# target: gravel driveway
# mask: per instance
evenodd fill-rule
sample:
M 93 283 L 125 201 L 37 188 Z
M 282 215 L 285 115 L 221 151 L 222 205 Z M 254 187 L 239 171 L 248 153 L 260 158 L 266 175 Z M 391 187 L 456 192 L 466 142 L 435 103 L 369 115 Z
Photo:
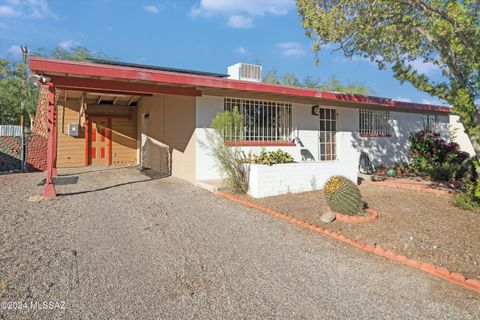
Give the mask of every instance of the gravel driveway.
M 36 318 L 101 319 L 300 319 L 480 319 L 480 295 L 423 273 L 357 250 L 272 217 L 223 199 L 175 178 L 153 179 L 141 174 L 134 168 L 115 169 L 61 170 L 62 179 L 79 177 L 77 184 L 57 186 L 57 191 L 64 194 L 55 200 L 37 201 L 32 195 L 40 193 L 43 174 L 0 175 L 0 302 L 19 301 L 28 306 L 21 310 L 0 310 L 0 319 Z M 43 302 L 53 302 L 52 309 L 39 309 Z

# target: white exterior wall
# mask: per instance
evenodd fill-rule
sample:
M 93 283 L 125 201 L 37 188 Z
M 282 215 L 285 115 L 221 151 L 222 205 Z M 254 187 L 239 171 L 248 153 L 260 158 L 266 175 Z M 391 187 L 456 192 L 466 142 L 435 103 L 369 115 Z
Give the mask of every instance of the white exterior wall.
M 271 166 L 255 164 L 250 164 L 249 177 L 249 187 L 248 194 L 255 198 L 259 198 L 278 195 L 290 192 L 303 192 L 323 189 L 323 186 L 332 175 L 340 175 L 346 177 L 357 184 L 357 174 L 358 158 L 352 157 L 349 159 L 338 161 L 331 161 L 319 162 L 315 161 L 286 164 L 279 164 Z
M 455 138 L 454 139 L 455 142 L 459 144 L 461 150 L 465 152 L 469 153 L 470 156 L 475 156 L 475 152 L 471 142 L 467 135 L 464 131 L 464 127 L 459 121 L 459 117 L 456 115 L 450 115 L 450 129 L 454 134 Z
M 391 136 L 385 137 L 363 137 L 358 134 L 359 130 L 359 113 L 357 109 L 345 109 L 340 113 L 339 117 L 344 125 L 344 130 L 353 132 L 351 144 L 360 152 L 366 152 L 369 156 L 370 160 L 376 165 L 382 164 L 387 165 L 393 165 L 397 163 L 409 162 L 410 158 L 409 153 L 409 136 L 411 132 L 420 131 L 423 127 L 423 115 L 419 113 L 395 112 L 390 112 L 391 122 Z M 444 139 L 448 139 L 449 125 L 449 119 L 448 115 L 438 115 L 438 122 L 439 132 Z
M 332 162 L 319 162 L 307 170 L 321 170 L 329 175 L 336 174 L 343 174 L 350 177 L 350 171 L 343 173 L 343 166 L 348 166 L 357 172 L 359 156 L 362 151 L 367 152 L 371 161 L 377 164 L 383 163 L 387 165 L 409 161 L 409 148 L 408 139 L 410 132 L 421 130 L 423 125 L 422 113 L 391 112 L 392 128 L 390 137 L 362 137 L 358 136 L 359 126 L 359 109 L 336 107 L 337 115 L 337 131 L 336 136 L 337 146 L 337 160 Z M 205 133 L 215 115 L 224 110 L 223 97 L 207 96 L 197 97 L 196 120 L 196 180 L 218 179 L 222 178 L 216 166 L 215 160 L 209 154 Z M 311 104 L 292 103 L 292 124 L 293 128 L 292 137 L 296 137 L 301 141 L 294 146 L 272 146 L 263 148 L 268 151 L 281 149 L 291 154 L 298 163 L 302 160 L 301 153 L 302 148 L 308 150 L 317 161 L 319 150 L 319 123 L 318 116 L 311 115 Z M 276 167 L 285 169 L 289 168 L 293 169 L 290 173 L 286 172 L 281 178 L 284 182 L 284 177 L 289 176 L 293 185 L 298 184 L 293 177 L 298 174 L 295 163 Z M 449 119 L 448 115 L 439 115 L 440 130 L 443 137 L 447 139 Z M 262 147 L 241 147 L 245 153 L 259 154 Z M 256 169 L 259 172 L 271 173 L 277 169 Z M 308 181 L 307 185 L 310 189 L 311 174 L 303 175 Z M 317 176 L 317 184 L 323 186 L 323 177 Z M 267 191 L 259 191 L 258 194 L 267 194 Z M 305 181 L 301 183 L 305 187 Z M 275 175 L 280 175 L 278 171 Z M 282 186 L 279 190 L 284 190 Z

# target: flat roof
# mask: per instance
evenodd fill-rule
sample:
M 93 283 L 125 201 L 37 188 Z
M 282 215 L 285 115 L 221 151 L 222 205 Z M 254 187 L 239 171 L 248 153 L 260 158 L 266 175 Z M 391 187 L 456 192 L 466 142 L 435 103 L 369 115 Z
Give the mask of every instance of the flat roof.
M 93 63 L 108 65 L 117 66 L 129 67 L 163 71 L 179 73 L 192 74 L 208 76 L 214 77 L 225 78 L 230 75 L 226 74 L 200 71 L 185 69 L 157 66 L 147 65 L 143 64 L 131 63 L 119 61 L 102 59 L 97 59 L 91 58 L 87 60 Z
M 103 60 L 89 61 L 73 61 L 36 57 L 29 57 L 29 68 L 35 73 L 49 76 L 53 84 L 61 89 L 86 91 L 93 90 L 108 92 L 125 92 L 143 94 L 171 94 L 195 96 L 201 96 L 203 92 L 218 92 L 227 94 L 237 93 L 245 95 L 252 93 L 288 98 L 308 99 L 310 101 L 327 102 L 358 107 L 366 106 L 379 107 L 391 110 L 396 110 L 450 113 L 452 108 L 443 106 L 406 102 L 380 97 L 344 93 L 313 89 L 283 86 L 266 83 L 244 81 L 225 78 L 223 74 L 212 74 L 181 69 L 148 66 Z

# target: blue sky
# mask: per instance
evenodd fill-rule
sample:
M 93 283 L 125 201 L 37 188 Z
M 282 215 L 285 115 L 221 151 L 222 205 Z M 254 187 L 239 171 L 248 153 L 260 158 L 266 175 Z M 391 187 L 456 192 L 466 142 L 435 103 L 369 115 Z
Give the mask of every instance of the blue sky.
M 376 95 L 402 100 L 424 103 L 439 103 L 437 100 L 407 84 L 401 85 L 392 75 L 392 71 L 378 70 L 377 66 L 361 58 L 347 60 L 338 52 L 326 49 L 319 54 L 320 64 L 315 66 L 311 43 L 305 36 L 293 0 L 221 0 L 161 1 L 115 0 L 0 0 L 0 56 L 20 57 L 19 45 L 27 45 L 31 51 L 40 48 L 52 49 L 58 46 L 69 48 L 80 45 L 113 58 L 130 62 L 225 73 L 227 66 L 239 62 L 261 62 L 264 72 L 275 69 L 280 74 L 291 72 L 302 78 L 308 75 L 325 81 L 334 74 L 343 82 L 362 82 L 372 88 Z M 415 61 L 417 70 L 439 78 L 439 72 L 433 65 Z

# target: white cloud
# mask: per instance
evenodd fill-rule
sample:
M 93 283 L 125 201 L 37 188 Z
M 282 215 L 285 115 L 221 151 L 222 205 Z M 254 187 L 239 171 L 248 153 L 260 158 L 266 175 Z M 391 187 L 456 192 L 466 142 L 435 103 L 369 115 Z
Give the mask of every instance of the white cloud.
M 234 51 L 234 53 L 241 55 L 248 55 L 249 53 L 247 49 L 241 46 L 240 47 L 236 47 L 233 51 Z
M 293 42 L 283 42 L 285 43 L 280 43 L 275 46 L 279 49 L 280 49 L 282 55 L 287 56 L 300 56 L 305 54 L 305 51 L 299 43 Z
M 412 102 L 412 99 L 411 98 L 401 97 L 397 97 L 393 100 L 405 102 Z
M 432 73 L 440 70 L 438 66 L 431 62 L 425 62 L 421 60 L 423 59 L 416 59 L 410 63 L 413 69 L 420 73 L 425 74 L 430 74 Z
M 16 17 L 21 15 L 21 12 L 20 12 L 16 10 L 11 6 L 6 5 L 2 5 L 1 7 L 0 5 L 0 16 L 3 17 Z
M 14 56 L 20 56 L 22 55 L 22 51 L 20 45 L 11 45 L 8 50 L 8 54 L 10 54 Z
M 261 0 L 263 1 L 255 0 L 201 0 L 199 4 L 193 7 L 191 10 L 191 15 L 203 15 L 208 16 L 218 14 L 228 15 L 241 13 L 253 16 L 263 15 L 266 13 L 277 15 L 283 15 L 287 14 L 289 10 L 294 8 L 295 4 L 293 0 Z
M 157 5 L 152 4 L 150 5 L 144 5 L 143 7 L 146 12 L 155 14 L 159 13 L 161 8 Z
M 113 29 L 113 27 L 112 26 L 108 26 L 106 27 L 107 31 L 111 32 Z
M 426 98 L 423 99 L 419 102 L 423 104 L 436 105 L 441 105 L 445 104 L 445 103 L 438 100 L 430 99 L 424 99 Z
M 59 43 L 59 47 L 65 50 L 68 50 L 75 47 L 77 47 L 81 44 L 79 42 L 72 40 L 65 40 Z
M 253 18 L 241 15 L 233 15 L 228 18 L 228 26 L 232 27 L 233 28 L 242 28 L 244 29 L 253 27 Z
M 284 15 L 294 8 L 295 4 L 294 0 L 212 0 L 200 0 L 199 4 L 193 6 L 190 11 L 190 16 L 195 17 L 199 16 L 208 17 L 216 15 L 222 15 L 228 17 L 228 25 L 235 28 L 249 28 L 253 26 L 253 17 L 262 16 L 266 14 L 280 15 Z
M 15 17 L 34 18 L 38 18 L 42 19 L 47 18 L 58 18 L 49 8 L 48 4 L 46 0 L 7 0 L 5 5 L 0 5 L 0 16 L 5 17 Z

